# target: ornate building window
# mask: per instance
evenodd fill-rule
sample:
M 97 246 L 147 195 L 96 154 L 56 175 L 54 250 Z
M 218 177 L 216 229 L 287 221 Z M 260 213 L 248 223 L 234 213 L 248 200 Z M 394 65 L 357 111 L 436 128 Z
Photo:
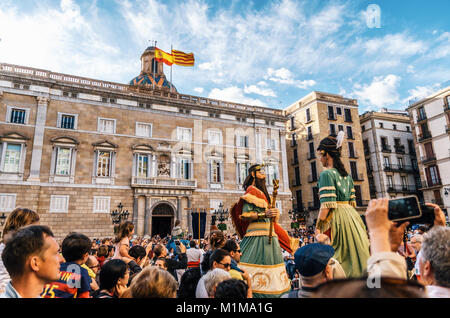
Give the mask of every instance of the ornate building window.
M 50 175 L 49 182 L 67 182 L 74 183 L 76 157 L 77 147 L 79 143 L 75 138 L 69 137 L 64 136 L 51 139 L 51 141 L 53 144 L 53 150 L 52 154 Z
M 93 169 L 94 173 L 93 178 L 93 183 L 100 184 L 114 184 L 115 174 L 115 165 L 116 151 L 118 146 L 105 140 L 100 142 L 93 144 L 94 148 L 94 165 Z
M 11 133 L 0 137 L 0 179 L 18 180 L 22 180 L 23 176 L 26 152 L 26 143 L 29 138 L 17 133 Z

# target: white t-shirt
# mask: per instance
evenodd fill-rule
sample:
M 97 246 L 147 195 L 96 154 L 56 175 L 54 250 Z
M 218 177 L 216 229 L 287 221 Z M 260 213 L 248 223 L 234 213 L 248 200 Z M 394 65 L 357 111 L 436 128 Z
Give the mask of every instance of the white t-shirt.
M 203 255 L 202 250 L 195 248 L 189 248 L 191 249 L 187 249 L 186 253 L 187 257 L 187 262 L 193 262 L 200 261 L 200 260 L 202 256 Z

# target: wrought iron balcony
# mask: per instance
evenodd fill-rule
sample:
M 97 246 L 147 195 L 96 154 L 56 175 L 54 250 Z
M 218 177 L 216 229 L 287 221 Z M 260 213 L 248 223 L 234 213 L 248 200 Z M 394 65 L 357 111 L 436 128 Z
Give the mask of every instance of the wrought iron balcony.
M 412 165 L 407 165 L 389 164 L 384 164 L 384 171 L 389 172 L 399 172 L 414 173 L 418 171 L 418 167 L 416 167 Z
M 405 146 L 403 145 L 395 145 L 394 148 L 395 148 L 395 152 L 398 154 L 405 154 Z
M 428 131 L 426 131 L 424 132 L 420 134 L 419 133 L 419 138 L 418 140 L 419 142 L 423 142 L 431 138 L 432 138 L 432 136 L 430 132 Z
M 382 147 L 381 151 L 387 153 L 391 153 L 392 151 L 390 146 L 388 145 L 383 145 L 382 143 Z
M 417 119 L 417 123 L 418 123 L 427 119 L 427 117 L 425 113 L 419 113 Z
M 311 134 L 307 134 L 306 140 L 309 141 L 313 139 L 313 135 Z
M 292 158 L 291 161 L 292 166 L 293 165 L 297 165 L 299 163 L 298 158 Z
M 159 177 L 138 177 L 134 176 L 131 180 L 131 187 L 144 187 L 167 188 L 191 188 L 193 189 L 197 187 L 197 180 L 193 179 L 181 179 L 177 178 Z
M 364 176 L 363 173 L 352 173 L 352 179 L 355 181 L 362 181 L 364 180 Z
M 430 188 L 442 186 L 442 181 L 439 179 L 435 180 L 425 180 L 422 185 L 422 188 Z
M 307 159 L 310 160 L 317 158 L 316 157 L 314 152 L 310 153 L 309 152 Z
M 428 164 L 433 162 L 436 161 L 436 157 L 434 153 L 433 155 L 429 156 L 425 156 L 421 157 L 421 160 L 422 164 Z
M 392 193 L 416 193 L 417 191 L 417 189 L 415 185 L 388 185 L 387 190 L 387 192 Z
M 364 148 L 364 153 L 366 156 L 370 155 L 370 149 L 366 148 Z

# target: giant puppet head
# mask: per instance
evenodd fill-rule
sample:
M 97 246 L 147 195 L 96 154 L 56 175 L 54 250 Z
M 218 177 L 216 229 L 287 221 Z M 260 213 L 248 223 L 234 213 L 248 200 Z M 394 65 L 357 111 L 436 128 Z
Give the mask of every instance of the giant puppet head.
M 243 186 L 244 190 L 248 190 L 247 189 L 250 185 L 254 186 L 260 190 L 264 193 L 268 201 L 268 202 L 270 206 L 271 201 L 270 196 L 267 190 L 266 183 L 266 177 L 264 167 L 264 163 L 262 164 L 255 164 L 250 167 L 248 171 L 248 175 L 245 180 L 243 184 Z

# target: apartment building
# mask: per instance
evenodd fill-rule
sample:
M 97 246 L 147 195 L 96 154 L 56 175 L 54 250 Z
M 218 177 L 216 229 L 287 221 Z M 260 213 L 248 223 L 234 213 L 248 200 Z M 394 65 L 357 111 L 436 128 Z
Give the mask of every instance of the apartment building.
M 323 170 L 322 164 L 316 154 L 316 150 L 321 140 L 331 133 L 345 132 L 345 139 L 342 151 L 342 159 L 347 170 L 354 180 L 358 210 L 360 214 L 364 212 L 370 198 L 368 182 L 363 147 L 357 101 L 333 94 L 314 91 L 303 98 L 284 109 L 287 119 L 286 129 L 288 134 L 287 141 L 287 154 L 289 158 L 289 178 L 291 185 L 293 208 L 302 211 L 309 211 L 307 225 L 314 224 L 320 206 L 317 183 L 320 174 Z
M 189 231 L 191 227 L 190 208 L 208 210 L 207 232 L 211 222 L 212 210 L 217 209 L 220 203 L 228 210 L 243 193 L 242 184 L 252 163 L 264 161 L 267 166 L 268 188 L 271 193 L 273 178 L 281 180 L 276 205 L 282 212 L 280 222 L 285 227 L 289 225 L 288 213 L 283 212 L 291 206 L 285 136 L 285 117 L 282 110 L 258 107 L 181 94 L 165 77 L 162 65 L 154 60 L 154 47 L 149 47 L 141 56 L 142 67 L 140 75 L 127 84 L 114 83 L 15 65 L 0 64 L 0 212 L 8 213 L 18 206 L 30 208 L 38 212 L 42 223 L 50 226 L 57 237 L 63 237 L 71 231 L 80 231 L 92 237 L 112 237 L 113 229 L 110 213 L 120 203 L 127 209 L 139 235 L 168 234 L 176 219 L 180 219 L 182 228 Z M 234 233 L 229 219 L 228 233 Z
M 450 86 L 433 93 L 429 96 L 411 104 L 407 109 L 409 115 L 415 143 L 422 186 L 421 190 L 425 201 L 435 203 L 447 210 L 450 206 L 450 140 L 449 136 L 450 132 Z
M 380 198 L 385 197 L 392 198 L 410 195 L 417 195 L 419 199 L 423 199 L 420 191 L 421 183 L 413 136 L 408 112 L 383 108 L 378 112 L 371 111 L 365 113 L 360 116 L 363 143 L 370 193 L 371 198 Z

